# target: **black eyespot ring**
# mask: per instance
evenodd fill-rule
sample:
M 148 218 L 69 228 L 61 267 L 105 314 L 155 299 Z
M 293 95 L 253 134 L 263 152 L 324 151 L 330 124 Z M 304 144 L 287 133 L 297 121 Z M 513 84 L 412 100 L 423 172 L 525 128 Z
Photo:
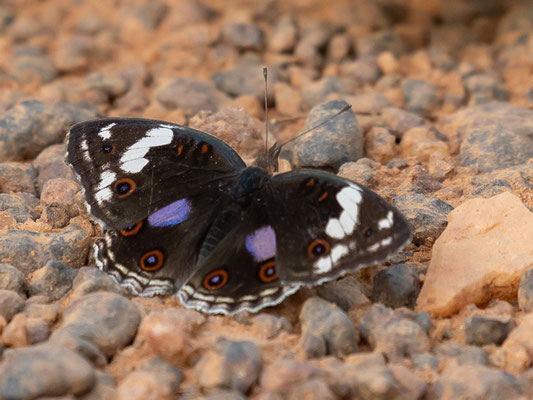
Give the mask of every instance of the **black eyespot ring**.
M 136 186 L 135 182 L 132 179 L 128 178 L 124 178 L 115 182 L 114 187 L 114 189 L 117 194 L 119 198 L 127 197 L 128 196 L 135 190 Z
M 141 228 L 144 222 L 140 221 L 135 224 L 119 231 L 124 236 L 132 236 L 137 234 Z
M 328 242 L 322 239 L 314 239 L 316 240 L 312 241 L 308 247 L 308 254 L 309 258 L 314 259 L 325 255 L 329 253 L 330 249 L 330 246 Z
M 259 273 L 259 277 L 262 282 L 267 283 L 274 281 L 274 280 L 278 279 L 278 275 L 276 269 L 274 260 L 269 260 L 264 263 L 260 268 Z
M 102 147 L 102 151 L 107 154 L 110 154 L 115 152 L 115 145 L 113 144 L 103 144 Z
M 163 266 L 164 258 L 163 253 L 159 250 L 152 250 L 147 252 L 141 257 L 140 262 L 140 267 L 145 271 L 151 272 L 159 270 Z
M 203 281 L 203 285 L 205 289 L 210 290 L 216 290 L 222 288 L 228 281 L 229 277 L 228 272 L 224 269 L 218 269 L 213 271 L 206 275 Z

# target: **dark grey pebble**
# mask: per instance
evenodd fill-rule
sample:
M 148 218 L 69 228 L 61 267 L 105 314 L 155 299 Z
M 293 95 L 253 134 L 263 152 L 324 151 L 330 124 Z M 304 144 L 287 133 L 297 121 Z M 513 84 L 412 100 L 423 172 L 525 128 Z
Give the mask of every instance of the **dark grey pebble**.
M 335 304 L 344 311 L 348 312 L 354 307 L 366 305 L 371 302 L 365 294 L 365 289 L 361 283 L 356 277 L 349 275 L 340 279 L 331 281 L 317 287 L 317 294 L 324 299 Z
M 262 366 L 263 360 L 261 350 L 256 344 L 246 341 L 234 341 L 219 337 L 213 349 L 204 354 L 195 367 L 195 373 L 199 382 L 203 387 L 210 388 L 224 388 L 237 390 L 242 393 L 246 393 L 258 379 Z
M 350 318 L 337 306 L 317 297 L 314 297 L 307 300 L 304 304 L 300 313 L 300 320 L 302 324 L 302 344 L 307 345 L 318 343 L 315 339 L 306 339 L 307 335 L 322 337 L 326 345 L 327 354 L 341 357 L 357 351 L 358 349 L 359 334 Z M 303 349 L 308 356 L 312 356 L 318 352 L 313 347 L 308 347 Z
M 358 87 L 362 87 L 366 85 L 373 85 L 377 82 L 381 75 L 381 72 L 376 61 L 375 57 L 363 57 L 353 61 L 345 62 L 340 65 L 340 76 L 347 79 Z
M 399 158 L 393 158 L 387 163 L 387 167 L 390 168 L 396 168 L 401 170 L 407 168 L 409 165 L 406 160 Z
M 19 230 L 9 230 L 0 237 L 0 261 L 9 259 L 11 263 L 15 266 L 25 275 L 42 267 L 50 260 L 57 260 L 65 264 L 75 266 L 79 266 L 85 263 L 87 256 L 91 239 L 87 233 L 76 225 L 70 225 L 58 232 L 42 233 L 38 233 L 33 231 Z
M 301 347 L 304 352 L 305 356 L 309 359 L 316 358 L 322 358 L 328 354 L 328 347 L 324 337 L 320 335 L 316 335 L 312 332 L 308 332 L 302 336 L 301 341 Z
M 510 182 L 506 179 L 499 179 L 495 178 L 492 174 L 485 174 L 473 177 L 470 183 L 471 183 L 474 189 L 472 191 L 472 195 L 478 197 L 489 198 L 501 193 L 508 191 L 512 191 L 512 186 Z
M 512 375 L 502 370 L 479 365 L 473 366 L 463 366 L 465 365 L 454 368 L 447 368 L 430 386 L 426 394 L 426 398 L 438 400 L 451 399 L 463 399 L 482 400 L 486 399 L 497 400 L 510 400 L 521 398 L 521 390 L 519 380 Z
M 24 309 L 24 299 L 20 295 L 13 291 L 2 289 L 0 289 L 0 314 L 5 320 L 7 323 L 11 320 L 13 316 Z
M 522 276 L 518 292 L 518 299 L 519 305 L 521 310 L 527 313 L 531 312 L 533 309 L 533 269 L 528 269 Z
M 510 96 L 509 92 L 493 75 L 486 73 L 488 74 L 477 74 L 466 77 L 463 81 L 464 85 L 471 100 L 471 103 L 478 104 L 484 104 L 493 101 L 508 101 Z
M 349 80 L 333 76 L 327 76 L 317 81 L 310 83 L 304 86 L 301 91 L 302 99 L 306 109 L 310 109 L 326 101 L 327 97 L 331 94 L 352 94 L 355 87 L 355 84 Z
M 477 346 L 482 346 L 488 344 L 494 343 L 498 345 L 502 344 L 512 329 L 514 324 L 512 318 L 500 319 L 479 315 L 478 315 L 471 318 L 466 319 L 464 327 L 466 336 L 466 343 Z
M 461 365 L 470 365 L 475 364 L 484 365 L 488 365 L 488 358 L 486 352 L 479 347 L 475 346 L 467 345 L 455 342 L 438 343 L 433 349 L 433 353 L 440 358 L 445 357 L 454 358 Z
M 52 179 L 61 178 L 69 179 L 75 182 L 78 182 L 71 168 L 65 163 L 65 148 L 64 144 L 50 145 L 42 151 L 33 161 L 33 165 L 38 175 L 37 180 L 37 189 L 38 193 L 41 193 L 46 182 Z
M 69 394 L 82 395 L 91 389 L 95 381 L 95 373 L 93 367 L 83 357 L 60 345 L 51 343 L 45 343 L 39 345 L 11 350 L 5 354 L 4 360 L 0 365 L 0 399 L 29 399 L 65 396 Z
M 526 132 L 517 132 L 509 128 L 505 125 L 497 125 L 471 129 L 463 136 L 460 149 L 460 162 L 462 166 L 474 166 L 481 172 L 489 172 L 521 164 L 533 157 L 533 141 L 528 136 Z
M 439 362 L 439 358 L 432 354 L 428 353 L 422 353 L 418 354 L 413 354 L 411 358 L 412 363 L 415 370 L 423 371 L 428 370 L 438 370 L 440 361 Z
M 0 193 L 0 211 L 6 211 L 13 216 L 18 223 L 22 223 L 31 220 L 37 220 L 40 216 L 39 201 L 34 194 L 30 193 L 21 192 L 19 193 Z
M 392 310 L 380 304 L 374 304 L 363 316 L 359 328 L 362 336 L 374 351 L 382 353 L 391 361 L 400 361 L 406 357 L 410 357 L 415 354 L 424 353 L 428 352 L 430 347 L 429 338 L 427 332 L 415 319 L 416 313 L 410 316 Z
M 29 284 L 29 290 L 30 296 L 39 295 L 44 295 L 52 301 L 58 300 L 66 294 L 71 289 L 73 280 L 78 271 L 69 266 L 57 261 L 51 260 L 45 264 L 45 266 L 32 273 Z
M 116 398 L 116 385 L 114 377 L 107 373 L 96 369 L 95 374 L 96 379 L 91 391 L 77 398 L 80 400 L 108 400 Z
M 383 52 L 388 51 L 392 52 L 397 58 L 407 50 L 406 44 L 399 34 L 394 30 L 384 30 L 378 31 L 369 35 L 361 35 L 355 40 L 356 51 L 359 57 L 370 56 L 376 56 Z
M 0 163 L 0 192 L 24 192 L 34 194 L 36 193 L 35 188 L 35 184 L 36 174 L 33 165 L 29 163 L 11 162 L 4 163 Z
M 337 116 L 333 119 L 296 140 L 285 148 L 283 153 L 284 157 L 292 159 L 292 165 L 299 167 L 328 167 L 336 170 L 343 164 L 349 161 L 355 161 L 362 156 L 364 144 L 363 134 L 352 111 L 348 110 Z M 313 107 L 307 118 L 303 129 L 305 130 L 315 126 L 326 120 L 344 107 L 347 103 L 341 100 L 336 100 Z
M 125 78 L 119 74 L 111 74 L 107 73 L 95 72 L 88 76 L 85 81 L 86 81 L 88 88 L 98 90 L 103 92 L 112 100 L 123 95 L 129 88 L 129 84 L 126 78 Z
M 166 107 L 172 109 L 180 109 L 189 115 L 193 115 L 202 110 L 211 111 L 217 111 L 230 100 L 227 96 L 215 87 L 212 82 L 189 78 L 176 78 L 168 83 L 157 88 L 155 94 L 157 100 Z
M 373 282 L 373 288 L 372 297 L 373 301 L 380 302 L 389 307 L 396 308 L 405 306 L 406 307 L 413 308 L 420 289 L 420 283 L 416 269 L 406 264 L 394 265 L 382 270 L 375 275 Z
M 398 196 L 393 199 L 393 204 L 400 209 L 409 222 L 414 231 L 413 240 L 415 244 L 423 244 L 428 237 L 435 239 L 441 234 L 447 225 L 447 217 L 449 212 L 453 210 L 452 206 L 441 200 L 425 194 L 417 193 L 411 193 Z
M 409 111 L 422 116 L 425 117 L 429 116 L 433 110 L 437 107 L 437 92 L 434 85 L 424 80 L 407 79 L 402 82 L 402 95 L 405 107 Z
M 96 112 L 91 109 L 64 103 L 51 104 L 35 100 L 28 100 L 16 105 L 0 117 L 0 159 L 5 161 L 10 160 L 19 160 L 33 158 L 41 151 L 49 145 L 62 142 L 69 127 L 74 123 L 96 118 Z
M 24 276 L 20 270 L 9 264 L 5 263 L 0 263 L 0 289 L 12 291 L 24 296 L 26 295 L 26 285 Z
M 216 72 L 212 75 L 211 79 L 218 89 L 230 96 L 253 95 L 259 99 L 263 104 L 264 100 L 264 79 L 261 65 L 253 62 L 247 63 L 244 62 L 225 72 Z M 276 83 L 283 80 L 281 68 L 273 66 L 268 68 L 268 84 L 271 89 Z M 268 98 L 269 102 L 274 101 L 274 90 L 268 92 Z
M 180 385 L 184 379 L 183 374 L 180 368 L 171 364 L 159 357 L 153 356 L 143 361 L 137 370 L 142 371 L 150 372 L 157 378 L 158 384 L 165 385 L 170 389 L 170 393 L 177 393 Z
M 23 55 L 15 57 L 15 58 L 11 67 L 11 73 L 15 78 L 18 81 L 22 83 L 35 82 L 42 84 L 48 83 L 54 80 L 58 73 L 53 62 L 49 58 L 44 55 Z
M 127 295 L 127 290 L 119 285 L 106 273 L 95 267 L 81 267 L 74 279 L 72 285 L 72 291 L 70 295 L 73 299 L 79 298 L 91 293 L 100 291 L 113 292 L 118 294 Z
M 68 334 L 75 337 L 77 336 L 86 340 L 97 346 L 106 356 L 111 356 L 118 350 L 131 343 L 135 335 L 141 319 L 139 310 L 131 301 L 124 297 L 114 293 L 104 292 L 98 292 L 76 299 L 65 309 L 60 327 L 54 333 L 52 340 L 55 335 Z
M 310 41 L 303 40 L 299 40 L 295 47 L 294 52 L 294 56 L 297 63 L 302 65 L 306 68 L 314 70 L 318 69 L 322 67 L 324 63 L 324 57 L 322 53 L 319 48 Z
M 405 132 L 414 127 L 420 126 L 424 124 L 424 119 L 420 116 L 416 114 L 397 108 L 393 107 L 387 107 L 381 111 L 381 119 L 384 125 L 397 137 L 401 138 Z
M 256 51 L 261 50 L 264 44 L 264 32 L 258 25 L 251 23 L 229 22 L 222 29 L 222 38 L 235 47 L 241 50 L 254 50 Z

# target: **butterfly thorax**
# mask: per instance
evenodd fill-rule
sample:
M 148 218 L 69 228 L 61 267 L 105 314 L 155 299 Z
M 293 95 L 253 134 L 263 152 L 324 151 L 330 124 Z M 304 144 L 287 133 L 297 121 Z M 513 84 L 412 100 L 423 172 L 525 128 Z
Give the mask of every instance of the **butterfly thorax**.
M 248 204 L 253 194 L 261 189 L 265 182 L 270 178 L 270 174 L 265 169 L 258 167 L 247 167 L 241 171 L 237 178 L 231 186 L 227 188 L 228 192 L 234 201 L 240 204 L 244 205 Z

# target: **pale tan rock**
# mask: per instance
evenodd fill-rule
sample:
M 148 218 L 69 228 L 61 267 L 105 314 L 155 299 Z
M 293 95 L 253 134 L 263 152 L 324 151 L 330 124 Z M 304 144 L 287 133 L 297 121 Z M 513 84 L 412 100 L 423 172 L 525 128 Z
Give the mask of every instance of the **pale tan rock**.
M 459 206 L 448 215 L 448 226 L 435 243 L 432 250 L 432 257 L 425 281 L 417 301 L 417 309 L 429 313 L 434 316 L 448 316 L 456 312 L 469 303 L 482 305 L 494 298 L 507 299 L 515 299 L 522 274 L 533 265 L 533 248 L 530 241 L 533 236 L 533 215 L 517 197 L 508 191 L 488 199 L 471 199 Z
M 162 385 L 152 373 L 145 371 L 134 371 L 125 378 L 120 384 L 117 389 L 116 398 L 118 400 L 153 400 L 170 400 L 174 398 L 174 394 L 170 391 L 168 386 Z
M 501 347 L 504 354 L 504 359 L 503 366 L 509 373 L 518 374 L 529 368 L 533 363 L 533 338 L 531 333 L 533 332 L 533 314 L 527 314 L 520 322 L 519 326 L 512 331 Z
M 414 156 L 421 162 L 427 162 L 432 154 L 438 151 L 445 155 L 448 155 L 448 145 L 443 141 L 439 140 L 431 129 L 425 126 L 418 126 L 410 129 L 403 135 L 399 146 L 402 158 L 408 158 Z

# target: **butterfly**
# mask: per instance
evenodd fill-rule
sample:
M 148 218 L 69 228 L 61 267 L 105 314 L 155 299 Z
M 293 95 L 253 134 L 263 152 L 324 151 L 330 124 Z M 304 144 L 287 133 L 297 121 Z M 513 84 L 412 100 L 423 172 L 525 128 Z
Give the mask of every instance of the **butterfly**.
M 133 118 L 109 118 L 78 123 L 68 133 L 66 159 L 77 175 L 85 197 L 88 211 L 103 228 L 103 236 L 95 241 L 94 250 L 97 265 L 134 294 L 144 296 L 177 294 L 184 306 L 209 313 L 231 314 L 242 310 L 255 311 L 279 303 L 302 286 L 315 286 L 361 268 L 382 262 L 403 248 L 411 240 L 411 230 L 407 221 L 399 211 L 368 188 L 330 173 L 317 170 L 299 170 L 273 175 L 282 145 L 274 144 L 256 166 L 247 166 L 235 150 L 222 141 L 206 133 L 183 126 L 162 121 Z

